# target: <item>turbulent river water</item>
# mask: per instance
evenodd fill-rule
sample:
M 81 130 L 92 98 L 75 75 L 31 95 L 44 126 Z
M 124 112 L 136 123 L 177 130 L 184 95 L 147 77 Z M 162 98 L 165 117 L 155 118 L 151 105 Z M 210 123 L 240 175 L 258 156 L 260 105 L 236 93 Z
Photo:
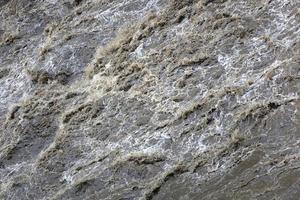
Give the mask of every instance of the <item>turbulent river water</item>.
M 61 199 L 134 200 L 300 200 L 300 103 L 299 99 L 300 83 L 300 0 L 292 0 L 77 0 L 0 0 L 0 200 Z

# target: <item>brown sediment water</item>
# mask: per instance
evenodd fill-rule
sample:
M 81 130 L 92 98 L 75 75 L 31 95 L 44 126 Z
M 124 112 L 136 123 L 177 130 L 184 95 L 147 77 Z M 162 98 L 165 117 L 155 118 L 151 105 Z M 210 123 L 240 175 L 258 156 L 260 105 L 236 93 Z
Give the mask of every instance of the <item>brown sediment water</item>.
M 17 1 L 12 0 L 0 2 L 0 199 L 10 200 L 41 199 L 162 200 L 251 200 L 300 200 L 300 124 L 299 120 L 300 62 L 300 2 L 293 0 L 253 1 L 247 0 L 185 0 L 181 1 L 143 0 L 73 0 Z

